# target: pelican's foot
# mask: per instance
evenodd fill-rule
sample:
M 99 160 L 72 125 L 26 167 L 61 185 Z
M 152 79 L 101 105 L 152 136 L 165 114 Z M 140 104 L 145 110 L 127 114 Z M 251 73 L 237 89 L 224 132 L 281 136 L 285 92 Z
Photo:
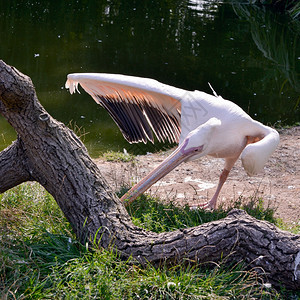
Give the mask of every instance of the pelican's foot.
M 210 210 L 214 210 L 216 208 L 216 204 L 215 202 L 210 200 L 210 201 L 203 203 L 190 206 L 191 211 L 192 210 L 195 210 L 201 208 L 199 209 Z

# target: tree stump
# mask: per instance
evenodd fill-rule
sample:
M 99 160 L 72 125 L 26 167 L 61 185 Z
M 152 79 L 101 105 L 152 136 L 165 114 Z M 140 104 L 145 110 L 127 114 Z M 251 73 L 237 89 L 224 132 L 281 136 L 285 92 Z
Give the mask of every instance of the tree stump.
M 282 284 L 291 289 L 300 289 L 300 236 L 282 231 L 266 221 L 259 221 L 240 210 L 232 210 L 225 219 L 204 224 L 196 227 L 158 234 L 134 226 L 124 206 L 110 188 L 101 174 L 99 169 L 89 156 L 86 148 L 77 136 L 63 124 L 52 118 L 39 103 L 31 79 L 0 60 L 0 112 L 17 132 L 17 141 L 0 153 L 0 189 L 1 193 L 25 181 L 37 181 L 53 196 L 70 223 L 77 237 L 82 243 L 96 241 L 100 247 L 107 248 L 111 247 L 125 259 L 130 257 L 140 263 L 180 260 L 184 258 L 195 263 L 203 263 L 218 262 L 225 259 L 231 262 L 245 261 L 249 267 L 265 274 L 270 282 L 277 285 Z

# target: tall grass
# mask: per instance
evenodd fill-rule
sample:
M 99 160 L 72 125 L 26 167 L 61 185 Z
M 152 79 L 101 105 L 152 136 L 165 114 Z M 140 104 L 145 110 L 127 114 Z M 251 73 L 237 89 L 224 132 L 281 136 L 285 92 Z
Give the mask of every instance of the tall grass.
M 254 271 L 248 269 L 241 263 L 229 266 L 222 263 L 211 268 L 185 263 L 166 266 L 163 262 L 159 268 L 149 265 L 145 267 L 121 260 L 116 253 L 105 249 L 88 250 L 85 246 L 78 243 L 67 222 L 53 198 L 37 184 L 23 184 L 0 196 L 0 291 L 1 299 L 257 299 L 297 299 L 300 295 L 294 292 L 276 290 L 265 283 L 265 278 L 257 275 Z M 167 204 L 160 203 L 159 200 L 142 196 L 128 209 L 135 223 L 143 228 L 159 232 L 197 225 L 216 219 L 224 217 L 228 211 L 220 209 L 212 213 L 199 210 L 191 211 L 186 207 L 182 208 L 177 207 L 171 203 Z M 252 199 L 244 204 L 240 202 L 237 206 L 244 207 L 254 216 L 274 222 L 273 209 L 263 209 L 262 200 Z
M 291 7 L 290 7 L 288 11 L 292 18 L 296 20 L 297 18 L 299 21 L 300 15 L 300 2 L 295 1 L 295 4 Z
M 272 5 L 274 8 L 279 10 L 280 11 L 288 13 L 293 19 L 298 19 L 300 15 L 300 4 L 298 0 L 269 0 L 265 2 L 269 2 L 266 4 Z
M 290 24 L 290 26 L 284 26 L 279 22 L 274 22 L 274 15 L 268 11 L 264 10 L 257 6 L 251 6 L 247 5 L 235 4 L 233 8 L 236 14 L 241 18 L 250 23 L 252 38 L 257 47 L 265 57 L 274 63 L 274 74 L 269 74 L 273 81 L 276 76 L 274 76 L 278 71 L 284 75 L 284 77 L 296 91 L 300 91 L 300 84 L 298 78 L 298 74 L 296 66 L 298 47 L 298 39 L 297 35 L 291 34 L 291 31 L 299 31 L 300 27 L 297 28 L 296 24 Z M 290 38 L 295 35 L 294 39 Z M 300 9 L 299 2 L 298 4 Z
M 245 4 L 258 4 L 267 6 L 271 7 L 275 10 L 282 13 L 285 13 L 291 16 L 291 18 L 295 20 L 299 19 L 300 13 L 300 5 L 298 0 L 247 0 L 242 0 L 244 1 L 238 0 L 233 1 L 233 2 Z

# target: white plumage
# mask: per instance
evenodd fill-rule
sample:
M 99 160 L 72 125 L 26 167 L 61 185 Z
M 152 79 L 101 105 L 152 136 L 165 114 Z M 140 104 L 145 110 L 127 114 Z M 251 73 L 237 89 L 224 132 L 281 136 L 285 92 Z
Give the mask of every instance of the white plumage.
M 249 175 L 253 175 L 261 171 L 264 165 L 279 143 L 279 135 L 277 131 L 254 120 L 237 105 L 216 95 L 211 95 L 198 91 L 188 91 L 160 83 L 152 79 L 113 74 L 91 73 L 68 74 L 66 86 L 70 90 L 71 94 L 78 90 L 78 83 L 82 86 L 84 90 L 92 96 L 95 101 L 106 109 L 119 127 L 126 140 L 131 143 L 151 141 L 153 144 L 155 135 L 159 141 L 178 142 L 179 146 L 168 158 L 124 195 L 121 199 L 130 202 L 183 161 L 193 160 L 206 155 L 225 159 L 224 169 L 220 176 L 219 183 L 215 193 L 211 200 L 200 206 L 215 208 L 219 193 L 232 167 L 241 154 L 243 166 Z

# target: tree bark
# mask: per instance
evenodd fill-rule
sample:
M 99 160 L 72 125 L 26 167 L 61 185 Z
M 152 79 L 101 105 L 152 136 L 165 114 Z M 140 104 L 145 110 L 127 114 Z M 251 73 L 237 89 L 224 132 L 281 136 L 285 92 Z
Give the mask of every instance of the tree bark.
M 232 262 L 244 260 L 250 268 L 256 268 L 258 272 L 263 272 L 273 284 L 284 284 L 287 288 L 300 289 L 300 237 L 280 230 L 270 223 L 256 220 L 240 210 L 232 210 L 225 219 L 209 223 L 196 227 L 158 234 L 134 226 L 125 208 L 105 181 L 96 165 L 89 156 L 85 146 L 73 132 L 61 123 L 52 118 L 39 103 L 31 79 L 0 60 L 0 112 L 16 130 L 18 137 L 14 143 L 0 153 L 0 193 L 16 185 L 29 180 L 39 182 L 55 199 L 72 226 L 77 237 L 83 243 L 96 241 L 100 247 L 113 247 L 124 259 L 131 257 L 141 263 L 179 260 L 184 258 L 197 263 L 217 262 L 223 259 Z

